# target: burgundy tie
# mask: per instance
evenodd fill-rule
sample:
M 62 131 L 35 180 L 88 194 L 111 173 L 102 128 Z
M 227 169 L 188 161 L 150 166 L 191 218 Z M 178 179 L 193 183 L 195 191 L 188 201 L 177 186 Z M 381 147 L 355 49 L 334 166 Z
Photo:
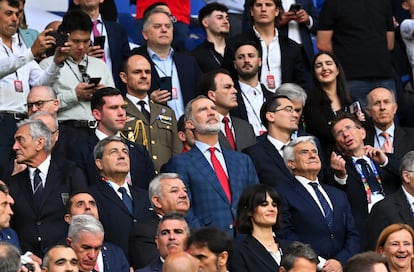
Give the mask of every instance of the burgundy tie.
M 228 178 L 220 162 L 217 158 L 215 154 L 215 147 L 210 147 L 209 150 L 211 154 L 211 160 L 214 170 L 221 185 L 230 203 L 231 203 L 231 192 Z
M 229 143 L 233 150 L 236 150 L 236 146 L 234 136 L 231 129 L 230 130 L 229 121 L 228 117 L 223 117 L 222 121 L 224 124 L 226 137 Z

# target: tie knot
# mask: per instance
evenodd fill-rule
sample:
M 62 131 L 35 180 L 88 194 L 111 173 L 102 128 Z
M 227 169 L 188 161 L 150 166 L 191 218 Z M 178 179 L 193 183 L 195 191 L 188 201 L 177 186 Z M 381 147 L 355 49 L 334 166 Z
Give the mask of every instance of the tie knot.
M 97 26 L 100 22 L 99 20 L 93 20 L 93 26 Z
M 362 159 L 358 159 L 356 162 L 361 165 L 367 165 L 368 163 L 366 160 L 361 158 Z
M 226 124 L 230 123 L 229 122 L 229 118 L 225 116 L 224 118 L 223 116 L 222 122 Z
M 34 172 L 35 175 L 39 175 L 41 171 L 37 168 L 36 168 Z
M 309 182 L 308 184 L 312 186 L 314 189 L 318 189 L 318 185 L 320 185 L 316 182 Z
M 144 100 L 140 100 L 140 102 L 139 100 L 137 104 L 141 106 L 141 107 L 145 107 L 146 103 Z
M 122 194 L 123 194 L 127 193 L 126 189 L 123 187 L 121 187 L 117 190 Z
M 211 152 L 210 153 L 214 154 L 216 149 L 215 147 L 211 147 L 207 149 Z
M 385 131 L 384 131 L 379 134 L 385 138 L 385 139 L 389 139 L 390 137 L 389 133 L 388 133 Z

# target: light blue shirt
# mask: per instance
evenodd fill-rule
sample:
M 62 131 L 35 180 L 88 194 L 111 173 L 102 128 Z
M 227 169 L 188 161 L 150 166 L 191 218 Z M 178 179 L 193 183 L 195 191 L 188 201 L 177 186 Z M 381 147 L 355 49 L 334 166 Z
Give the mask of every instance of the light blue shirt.
M 215 154 L 216 156 L 223 168 L 226 173 L 227 177 L 228 175 L 227 169 L 226 167 L 225 160 L 223 155 L 222 150 L 218 142 L 213 146 L 210 146 L 204 143 L 199 141 L 195 141 L 195 145 L 202 153 L 213 169 L 214 171 L 213 163 L 212 165 L 211 158 L 211 153 L 209 150 L 210 147 L 215 147 L 216 149 Z

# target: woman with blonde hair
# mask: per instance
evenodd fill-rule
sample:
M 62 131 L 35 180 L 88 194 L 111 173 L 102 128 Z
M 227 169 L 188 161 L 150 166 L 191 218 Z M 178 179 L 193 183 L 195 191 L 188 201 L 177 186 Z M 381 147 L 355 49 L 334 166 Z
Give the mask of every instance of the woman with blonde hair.
M 413 260 L 413 249 L 414 231 L 409 225 L 405 224 L 393 224 L 383 229 L 377 241 L 376 251 L 386 258 L 388 266 L 390 272 L 409 272 L 414 271 Z

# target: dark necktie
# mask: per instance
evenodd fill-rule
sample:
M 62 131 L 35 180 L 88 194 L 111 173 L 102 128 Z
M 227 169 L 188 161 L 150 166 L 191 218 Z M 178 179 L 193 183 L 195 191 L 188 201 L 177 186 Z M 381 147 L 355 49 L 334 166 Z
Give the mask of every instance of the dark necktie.
M 367 161 L 364 159 L 358 159 L 356 162 L 361 165 L 361 168 L 362 172 L 366 179 L 369 185 L 371 192 L 380 192 L 381 190 L 381 189 L 371 168 Z
M 231 201 L 231 191 L 229 183 L 229 180 L 225 172 L 223 167 L 218 159 L 215 154 L 215 147 L 210 147 L 209 150 L 211 154 L 211 160 L 214 170 L 219 181 L 229 201 L 230 203 Z
M 34 185 L 33 198 L 35 207 L 38 208 L 40 207 L 41 199 L 42 201 L 43 187 L 42 180 L 40 176 L 40 171 L 37 167 L 34 172 L 34 176 L 33 181 Z
M 309 182 L 309 186 L 310 184 L 314 190 L 321 205 L 325 215 L 325 219 L 327 223 L 329 228 L 333 227 L 332 226 L 333 220 L 333 212 L 328 202 L 324 196 L 321 192 L 318 187 L 318 183 L 316 182 Z
M 147 122 L 150 122 L 150 114 L 146 109 L 145 107 L 146 103 L 144 100 L 142 100 L 138 101 L 138 103 L 139 107 L 140 105 L 140 109 L 145 118 L 146 118 Z
M 125 205 L 130 213 L 131 214 L 133 214 L 133 202 L 129 195 L 124 187 L 120 187 L 118 190 L 122 195 L 122 200 Z
M 226 137 L 229 143 L 233 150 L 237 149 L 236 148 L 236 146 L 234 136 L 231 129 L 229 125 L 229 120 L 227 116 L 223 117 L 222 121 L 224 124 L 225 131 Z

